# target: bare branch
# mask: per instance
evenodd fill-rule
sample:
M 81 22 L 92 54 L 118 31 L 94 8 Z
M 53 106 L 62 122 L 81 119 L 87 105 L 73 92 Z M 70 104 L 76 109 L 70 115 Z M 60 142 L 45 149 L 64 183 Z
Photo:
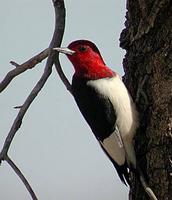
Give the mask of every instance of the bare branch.
M 42 88 L 50 75 L 52 71 L 52 56 L 49 56 L 47 62 L 44 72 L 42 76 L 33 89 L 29 95 L 20 109 L 18 114 L 14 122 L 6 139 L 2 150 L 0 154 L 0 160 L 4 160 L 3 159 L 7 154 L 12 141 L 14 137 L 16 132 L 17 132 L 20 127 L 22 123 L 22 120 L 26 112 L 31 104 Z
M 55 61 L 55 64 L 54 62 L 56 69 L 57 73 L 58 73 L 60 78 L 66 87 L 66 88 L 72 95 L 71 85 L 69 81 L 65 75 L 62 69 L 59 61 Z
M 53 37 L 49 46 L 49 48 L 50 49 L 44 50 L 48 52 L 43 52 L 48 54 L 49 54 L 44 71 L 44 72 L 40 79 L 32 90 L 22 106 L 21 106 L 19 111 L 7 136 L 5 141 L 1 152 L 0 153 L 0 162 L 5 159 L 8 163 L 14 170 L 19 172 L 19 170 L 16 166 L 8 156 L 8 151 L 12 142 L 13 139 L 17 131 L 20 127 L 22 123 L 23 118 L 27 111 L 29 107 L 40 91 L 43 87 L 46 82 L 52 71 L 52 67 L 54 62 L 59 62 L 59 57 L 57 52 L 51 51 L 51 52 L 48 50 L 61 45 L 61 43 L 63 36 L 65 24 L 65 12 L 64 1 L 62 0 L 52 0 L 54 6 L 55 12 L 55 28 L 54 32 Z M 1 91 L 4 89 L 15 76 L 23 72 L 23 70 L 21 70 L 21 66 L 18 66 L 18 64 L 13 62 L 13 63 L 16 67 L 16 69 L 12 70 L 12 76 L 11 74 L 7 76 L 6 80 L 0 86 Z M 29 185 L 25 185 L 29 192 L 32 197 L 33 200 L 37 199 L 33 194 L 28 186 Z M 26 62 L 27 67 L 24 71 L 28 69 L 29 66 L 34 66 L 34 64 L 28 66 L 28 63 Z M 31 60 L 36 64 L 35 59 Z M 16 173 L 21 176 L 21 172 L 20 174 Z
M 60 64 L 59 59 L 55 59 L 54 62 L 56 69 L 57 73 L 58 73 L 60 78 L 66 87 L 67 90 L 70 91 L 71 95 L 72 94 L 71 87 L 71 85 L 69 81 L 65 75 L 62 69 Z M 57 30 L 57 33 L 55 32 L 54 34 L 58 34 L 59 32 L 65 28 L 65 17 L 63 19 L 62 17 L 60 21 L 58 18 L 59 18 L 59 15 L 63 15 L 65 16 L 65 8 L 63 11 L 61 8 L 61 13 L 57 12 L 55 12 L 56 14 L 56 22 L 59 21 L 57 22 L 61 24 Z M 57 10 L 58 6 L 64 6 L 64 4 L 63 0 L 57 1 L 59 0 L 53 0 L 54 4 L 55 6 L 56 4 L 56 8 Z M 60 43 L 57 43 L 57 47 L 61 46 L 60 45 Z M 60 55 L 58 54 L 60 53 L 56 52 L 57 55 Z
M 17 63 L 13 61 L 10 61 L 10 65 L 11 64 L 16 67 L 17 67 L 21 66 Z
M 54 61 L 59 62 L 58 59 L 58 53 L 52 52 L 48 57 L 44 72 L 42 76 L 27 98 L 23 105 L 22 105 L 16 118 L 6 139 L 2 150 L 0 154 L 0 160 L 4 160 L 2 159 L 5 158 L 7 154 L 12 141 L 15 134 L 20 127 L 22 123 L 22 120 L 24 116 L 30 105 L 38 94 L 44 85 L 46 81 L 51 73 L 52 69 L 52 64 L 53 66 Z M 65 14 L 64 1 L 62 0 L 53 0 L 53 2 L 55 10 L 55 17 L 56 19 L 55 28 L 52 40 L 49 47 L 50 49 L 60 45 L 61 43 L 65 25 Z
M 11 159 L 7 156 L 5 160 L 7 161 L 7 162 L 15 172 L 21 180 L 29 192 L 33 200 L 38 200 L 38 199 L 35 194 L 31 186 L 27 180 L 24 176 L 22 172 L 21 171 Z
M 13 61 L 9 62 L 16 67 L 16 68 L 8 72 L 7 74 L 0 84 L 0 92 L 2 92 L 9 84 L 12 80 L 13 78 L 29 69 L 33 68 L 36 65 L 47 57 L 48 57 L 50 50 L 49 48 L 46 49 L 32 58 L 20 65 Z

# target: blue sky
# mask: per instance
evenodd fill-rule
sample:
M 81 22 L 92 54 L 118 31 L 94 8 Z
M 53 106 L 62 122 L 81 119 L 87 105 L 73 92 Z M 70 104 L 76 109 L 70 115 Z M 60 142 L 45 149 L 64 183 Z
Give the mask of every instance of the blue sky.
M 127 199 L 128 194 L 128 190 L 120 181 L 115 170 L 98 145 L 90 129 L 84 120 L 77 107 L 72 97 L 61 82 L 54 69 L 44 88 L 31 106 L 29 110 L 24 118 L 22 126 L 15 137 L 9 153 L 12 158 L 23 172 L 33 187 L 34 190 L 40 200 L 93 200 L 97 199 L 102 200 L 106 199 L 111 200 L 118 199 L 123 200 Z M 1 26 L 0 37 L 0 43 L 1 55 L 0 64 L 1 68 L 0 73 L 1 80 L 8 71 L 14 68 L 8 62 L 12 60 L 21 63 L 33 56 L 47 47 L 51 39 L 54 27 L 54 13 L 51 1 L 45 0 L 14 0 L 9 3 L 9 1 L 2 1 L 0 9 L 0 22 Z M 77 0 L 73 1 L 69 0 L 65 0 L 67 16 L 66 17 L 66 27 L 63 42 L 63 46 L 67 45 L 72 41 L 78 39 L 88 39 L 94 42 L 98 46 L 107 65 L 122 75 L 122 62 L 125 52 L 119 48 L 119 37 L 121 32 L 124 27 L 125 15 L 125 0 L 119 0 L 115 1 L 111 0 L 107 1 L 91 0 L 83 1 Z M 33 69 L 15 78 L 7 89 L 1 94 L 0 101 L 1 110 L 0 115 L 0 147 L 2 147 L 5 138 L 18 111 L 12 108 L 22 104 L 41 75 L 45 65 L 44 61 Z M 28 199 L 31 198 L 19 179 L 4 161 L 0 169 L 0 187 L 1 189 L 0 198 L 9 200 Z M 70 81 L 73 73 L 73 68 L 64 55 L 59 56 L 64 70 Z

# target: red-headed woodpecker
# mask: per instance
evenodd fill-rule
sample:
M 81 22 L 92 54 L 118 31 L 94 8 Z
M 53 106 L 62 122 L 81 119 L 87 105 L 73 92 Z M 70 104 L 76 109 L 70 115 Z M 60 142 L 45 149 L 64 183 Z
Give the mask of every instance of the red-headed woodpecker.
M 136 169 L 136 158 L 133 143 L 133 138 L 138 127 L 138 113 L 135 105 L 127 89 L 118 74 L 107 67 L 97 47 L 91 41 L 84 40 L 73 41 L 67 48 L 56 48 L 54 49 L 60 52 L 65 53 L 73 65 L 75 71 L 72 82 L 72 93 L 79 108 L 85 119 L 89 125 L 100 145 L 115 167 L 122 182 L 130 184 L 129 175 L 129 171 L 131 168 Z

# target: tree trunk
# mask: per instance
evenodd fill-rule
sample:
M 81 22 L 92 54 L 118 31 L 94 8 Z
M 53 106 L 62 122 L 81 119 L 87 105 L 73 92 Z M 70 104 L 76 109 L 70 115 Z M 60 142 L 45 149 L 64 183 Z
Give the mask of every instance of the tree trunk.
M 126 28 L 122 31 L 120 39 L 120 44 L 127 52 L 123 62 L 125 72 L 124 81 L 136 102 L 138 110 L 140 114 L 140 127 L 135 138 L 135 147 L 137 156 L 137 160 L 146 178 L 149 185 L 157 196 L 158 200 L 172 200 L 172 4 L 171 0 L 127 0 L 127 11 L 125 24 Z M 134 178 L 130 192 L 130 199 L 135 200 L 145 200 L 150 199 L 144 191 L 138 179 Z

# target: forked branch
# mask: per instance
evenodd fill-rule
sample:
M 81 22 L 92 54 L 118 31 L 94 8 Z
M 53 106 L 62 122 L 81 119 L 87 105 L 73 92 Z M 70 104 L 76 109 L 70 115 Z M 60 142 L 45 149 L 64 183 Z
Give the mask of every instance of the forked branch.
M 10 166 L 15 172 L 19 177 L 29 192 L 33 200 L 38 200 L 38 199 L 35 194 L 31 186 L 21 171 L 11 159 L 7 156 L 6 159 L 7 162 Z
M 16 67 L 16 68 L 8 72 L 4 79 L 1 81 L 0 86 L 0 93 L 7 87 L 12 80 L 14 78 L 18 75 L 24 72 L 29 69 L 32 69 L 34 67 L 43 60 L 47 57 L 48 57 L 50 50 L 48 49 L 50 48 L 46 49 L 37 55 L 20 65 L 13 61 L 9 62 Z
M 52 48 L 60 46 L 63 36 L 65 24 L 65 11 L 64 0 L 52 0 L 54 6 L 55 14 L 55 28 L 53 36 L 50 44 L 48 49 L 45 50 L 21 65 L 16 64 L 18 63 L 13 62 L 12 64 L 16 66 L 16 68 L 8 73 L 4 79 L 0 84 L 0 92 L 4 90 L 14 77 L 20 74 L 28 69 L 32 68 L 38 63 L 44 59 L 48 56 L 44 72 L 40 79 L 30 93 L 24 103 L 21 107 L 6 138 L 1 152 L 0 153 L 0 162 L 4 160 L 10 165 L 23 182 L 25 185 L 33 200 L 37 200 L 38 199 L 33 191 L 33 190 L 26 179 L 18 168 L 13 161 L 9 158 L 8 153 L 8 151 L 15 135 L 22 123 L 23 118 L 31 104 L 43 87 L 50 75 L 52 71 L 52 67 L 54 62 L 56 63 L 56 68 L 61 68 L 60 65 L 59 61 L 58 54 L 57 52 L 51 51 Z

